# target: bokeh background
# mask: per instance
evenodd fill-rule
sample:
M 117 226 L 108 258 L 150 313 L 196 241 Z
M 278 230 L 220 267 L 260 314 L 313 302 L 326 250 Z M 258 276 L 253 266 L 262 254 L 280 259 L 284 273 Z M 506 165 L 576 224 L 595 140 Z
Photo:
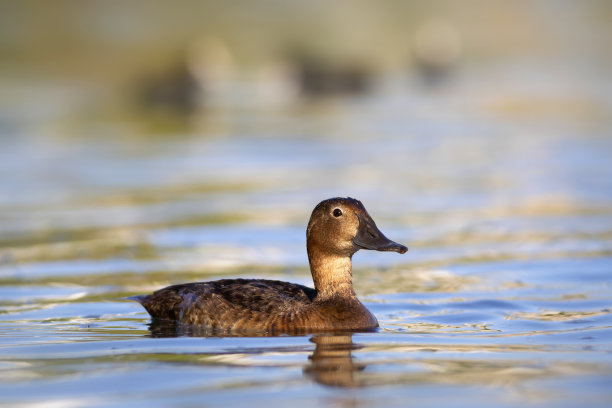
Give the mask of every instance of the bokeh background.
M 423 406 L 442 404 L 455 394 L 471 405 L 562 404 L 586 403 L 606 406 L 611 375 L 612 135 L 612 3 L 608 1 L 293 1 L 0 1 L 0 311 L 2 392 L 9 404 L 34 404 L 44 400 L 101 407 L 115 404 L 182 405 L 203 401 L 256 405 L 270 399 L 301 405 L 402 406 L 407 397 Z M 353 351 L 370 366 L 364 370 L 348 364 L 349 383 L 338 380 L 333 390 L 301 375 L 307 354 L 315 347 L 307 338 L 256 340 L 151 339 L 147 314 L 137 305 L 121 299 L 174 283 L 228 276 L 266 277 L 310 284 L 305 248 L 305 225 L 315 203 L 335 195 L 360 198 L 385 235 L 412 248 L 405 256 L 360 251 L 354 258 L 356 290 L 381 321 L 381 333 L 353 336 Z M 207 389 L 184 379 L 187 372 L 204 382 L 215 380 Z

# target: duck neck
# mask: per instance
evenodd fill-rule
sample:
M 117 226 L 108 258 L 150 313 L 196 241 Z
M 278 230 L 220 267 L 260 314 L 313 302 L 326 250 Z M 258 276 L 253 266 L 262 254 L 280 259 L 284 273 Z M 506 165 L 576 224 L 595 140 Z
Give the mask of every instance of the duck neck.
M 309 253 L 309 259 L 310 267 L 316 291 L 317 291 L 317 296 L 323 299 L 336 296 L 340 296 L 344 298 L 352 298 L 356 296 L 352 285 L 352 264 L 350 256 L 332 255 L 327 254 Z

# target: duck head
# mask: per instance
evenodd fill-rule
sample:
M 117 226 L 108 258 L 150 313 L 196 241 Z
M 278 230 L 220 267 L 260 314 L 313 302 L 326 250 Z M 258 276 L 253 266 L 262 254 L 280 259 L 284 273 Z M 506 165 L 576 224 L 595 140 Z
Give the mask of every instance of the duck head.
M 394 251 L 402 254 L 406 252 L 408 248 L 389 239 L 379 230 L 374 221 L 370 216 L 361 202 L 352 198 L 332 198 L 320 202 L 313 211 L 307 229 L 307 245 L 309 256 L 315 252 L 338 256 L 350 257 L 360 249 L 365 249 L 381 251 Z

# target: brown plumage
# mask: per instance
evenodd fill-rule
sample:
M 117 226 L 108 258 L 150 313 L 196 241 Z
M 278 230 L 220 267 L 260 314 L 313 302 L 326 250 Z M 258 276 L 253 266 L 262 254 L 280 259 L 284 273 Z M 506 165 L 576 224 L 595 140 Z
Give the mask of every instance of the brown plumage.
M 351 257 L 358 249 L 370 249 L 405 253 L 407 248 L 388 239 L 380 232 L 360 201 L 350 198 L 333 198 L 320 202 L 313 211 L 307 229 L 307 251 L 315 288 L 280 281 L 257 279 L 224 279 L 216 281 L 173 285 L 157 291 L 150 295 L 131 298 L 140 302 L 154 319 L 161 319 L 187 325 L 195 325 L 211 333 L 260 333 L 273 334 L 331 330 L 368 330 L 378 326 L 377 320 L 357 298 L 352 286 Z

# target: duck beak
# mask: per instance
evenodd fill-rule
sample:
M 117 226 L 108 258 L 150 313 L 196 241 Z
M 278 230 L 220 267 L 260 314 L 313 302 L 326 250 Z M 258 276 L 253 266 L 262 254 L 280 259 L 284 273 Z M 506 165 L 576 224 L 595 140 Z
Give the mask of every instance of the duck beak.
M 406 252 L 408 248 L 389 239 L 378 229 L 375 223 L 367 213 L 358 215 L 359 222 L 359 226 L 357 234 L 353 240 L 354 244 L 361 249 L 365 249 L 381 251 L 394 251 L 402 254 Z

